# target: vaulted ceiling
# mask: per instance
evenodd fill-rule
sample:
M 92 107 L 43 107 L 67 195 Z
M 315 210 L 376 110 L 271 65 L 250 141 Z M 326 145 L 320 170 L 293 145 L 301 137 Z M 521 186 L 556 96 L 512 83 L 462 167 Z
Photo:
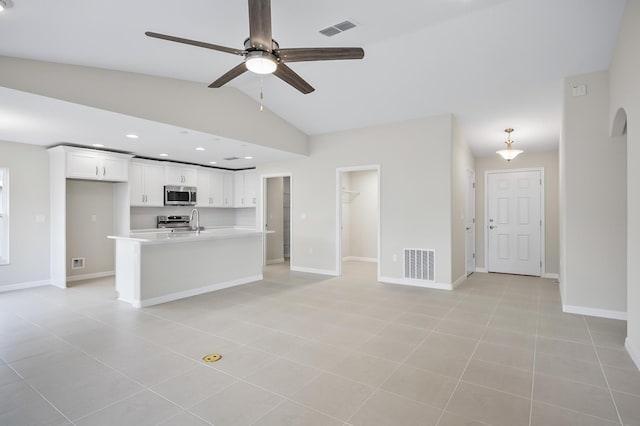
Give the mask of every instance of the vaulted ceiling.
M 393 1 L 341 0 L 308 1 L 292 0 L 272 0 L 273 37 L 284 47 L 357 46 L 365 49 L 365 60 L 295 63 L 290 66 L 317 89 L 305 96 L 271 75 L 263 77 L 247 72 L 229 84 L 257 100 L 263 87 L 265 106 L 307 134 L 313 135 L 444 113 L 454 113 L 473 152 L 482 157 L 502 148 L 505 127 L 513 127 L 517 148 L 538 151 L 557 148 L 560 130 L 564 76 L 608 69 L 626 0 L 397 0 Z M 144 31 L 154 31 L 241 49 L 248 34 L 247 1 L 209 0 L 172 1 L 166 0 L 139 0 L 124 2 L 89 0 L 12 0 L 13 6 L 0 15 L 0 55 L 126 71 L 201 82 L 203 90 L 210 90 L 207 85 L 238 63 L 242 58 L 218 52 L 145 37 Z M 359 26 L 329 39 L 317 31 L 347 19 Z M 11 96 L 0 98 L 0 111 L 11 111 Z M 10 134 L 19 142 L 30 142 L 27 129 L 22 135 Z M 6 138 L 2 125 L 0 119 L 0 138 Z

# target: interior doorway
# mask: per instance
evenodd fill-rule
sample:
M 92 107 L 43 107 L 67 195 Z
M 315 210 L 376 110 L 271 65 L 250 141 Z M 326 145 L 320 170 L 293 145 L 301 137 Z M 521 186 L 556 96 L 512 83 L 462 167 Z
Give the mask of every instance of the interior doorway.
M 486 175 L 487 200 L 486 209 L 487 224 L 485 229 L 487 245 L 487 272 L 494 272 L 538 276 L 542 275 L 544 259 L 544 201 L 543 168 L 500 171 L 489 171 Z
M 359 261 L 377 263 L 378 277 L 380 276 L 380 264 L 379 260 L 380 244 L 380 177 L 379 166 L 372 166 L 350 167 L 337 169 L 337 184 L 336 193 L 337 215 L 337 249 L 336 268 L 338 275 L 342 275 L 342 262 L 347 261 Z
M 291 175 L 285 175 L 283 176 L 274 176 L 264 177 L 263 218 L 264 228 L 267 233 L 264 240 L 264 264 L 268 265 L 282 263 L 288 263 L 290 259 L 291 247 Z

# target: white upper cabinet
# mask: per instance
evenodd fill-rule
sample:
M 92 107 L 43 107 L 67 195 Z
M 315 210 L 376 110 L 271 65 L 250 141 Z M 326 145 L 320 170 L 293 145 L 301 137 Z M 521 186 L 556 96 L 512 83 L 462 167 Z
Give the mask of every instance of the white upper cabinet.
M 129 166 L 129 155 L 94 150 L 75 148 L 69 148 L 65 147 L 66 159 L 66 177 L 71 178 L 93 180 L 100 180 L 116 182 L 124 182 L 128 181 Z
M 176 165 L 167 165 L 165 178 L 166 185 L 191 186 L 196 186 L 196 169 L 192 167 Z
M 234 207 L 234 172 L 223 172 L 223 207 Z
M 197 172 L 197 179 L 196 183 L 197 193 L 197 207 L 213 207 L 213 201 L 211 187 L 210 183 L 211 181 L 211 172 L 206 169 L 199 169 Z
M 164 192 L 165 166 L 146 162 L 134 161 L 130 163 L 130 174 L 129 178 L 130 186 L 130 206 L 150 206 L 158 207 L 164 205 Z
M 249 170 L 247 171 L 242 171 L 234 172 L 234 203 L 235 207 L 256 207 L 257 183 L 257 173 L 253 170 Z

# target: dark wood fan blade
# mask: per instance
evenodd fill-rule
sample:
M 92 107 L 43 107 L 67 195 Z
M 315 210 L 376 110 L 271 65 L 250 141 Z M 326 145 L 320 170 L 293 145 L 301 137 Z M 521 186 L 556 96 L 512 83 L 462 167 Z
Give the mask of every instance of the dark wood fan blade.
M 312 93 L 315 89 L 290 68 L 281 62 L 273 74 L 277 77 L 284 81 L 298 90 L 304 94 Z
M 250 45 L 254 48 L 271 52 L 273 44 L 272 39 L 271 14 L 271 9 L 270 0 L 248 0 L 249 10 L 250 36 Z
M 145 35 L 151 37 L 170 41 L 180 43 L 191 45 L 233 54 L 242 56 L 246 53 L 244 50 L 240 50 L 199 41 L 182 38 L 153 32 L 145 32 Z
M 283 62 L 321 61 L 332 60 L 364 59 L 364 50 L 361 48 L 294 48 L 292 49 L 280 49 L 275 52 Z
M 244 62 L 240 63 L 240 64 L 233 68 L 215 81 L 208 86 L 211 88 L 218 88 L 222 86 L 247 71 L 247 69 Z

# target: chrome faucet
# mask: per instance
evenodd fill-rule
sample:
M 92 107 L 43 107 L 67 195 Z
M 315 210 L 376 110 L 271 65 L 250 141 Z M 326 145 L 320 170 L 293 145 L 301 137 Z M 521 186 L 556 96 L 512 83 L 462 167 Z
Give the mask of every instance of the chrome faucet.
M 198 211 L 195 207 L 191 212 L 189 221 L 191 226 L 191 229 L 197 232 L 201 231 L 200 230 L 199 219 L 199 213 Z M 192 224 L 195 215 L 195 228 Z

